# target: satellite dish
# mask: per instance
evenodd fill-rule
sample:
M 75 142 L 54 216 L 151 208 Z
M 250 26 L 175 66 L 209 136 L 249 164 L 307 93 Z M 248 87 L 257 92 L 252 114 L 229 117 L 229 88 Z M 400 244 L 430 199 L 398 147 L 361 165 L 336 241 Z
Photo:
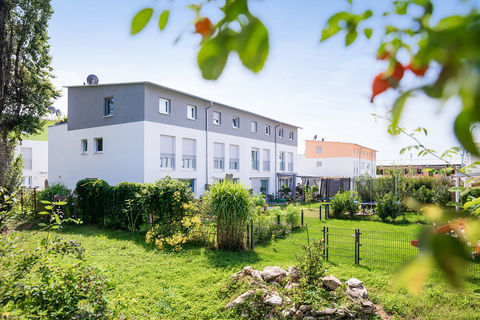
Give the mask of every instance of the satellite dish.
M 313 141 L 314 139 L 314 141 L 317 140 L 317 135 L 314 135 Z
M 54 114 L 56 109 L 54 108 L 56 107 L 51 106 L 50 105 L 47 109 L 50 114 Z
M 61 110 L 60 109 L 56 109 L 55 111 L 55 115 L 58 117 L 62 116 L 61 115 Z
M 87 84 L 90 85 L 97 85 L 99 81 L 97 76 L 93 74 L 89 74 L 91 75 L 88 75 L 87 80 Z

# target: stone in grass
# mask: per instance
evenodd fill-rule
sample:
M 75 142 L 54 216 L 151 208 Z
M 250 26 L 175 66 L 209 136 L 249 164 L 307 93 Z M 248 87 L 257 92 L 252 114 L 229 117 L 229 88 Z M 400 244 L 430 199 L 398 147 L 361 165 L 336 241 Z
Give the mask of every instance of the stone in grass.
M 347 279 L 346 283 L 348 287 L 354 288 L 363 287 L 363 282 L 355 278 L 352 278 L 348 280 Z
M 370 301 L 365 299 L 361 299 L 359 305 L 360 303 L 360 308 L 362 312 L 362 313 L 367 314 L 371 314 L 375 312 L 375 308 L 374 304 Z
M 267 305 L 268 304 L 275 306 L 281 306 L 283 302 L 283 300 L 280 296 L 276 295 L 271 295 L 269 298 L 268 295 L 264 301 Z
M 289 266 L 288 270 L 288 274 L 293 282 L 297 282 L 300 280 L 301 276 L 301 272 L 299 268 L 295 266 Z
M 243 273 L 250 276 L 256 280 L 261 281 L 263 281 L 263 279 L 261 275 L 260 271 L 253 269 L 253 267 L 252 266 L 248 266 L 243 268 Z
M 347 293 L 350 298 L 354 300 L 357 299 L 364 298 L 362 299 L 367 299 L 368 297 L 368 293 L 365 287 L 361 286 L 363 287 L 348 287 L 347 289 Z
M 232 301 L 226 304 L 225 309 L 229 309 L 230 308 L 235 307 L 243 303 L 244 303 L 247 298 L 255 293 L 255 291 L 253 290 L 249 290 L 247 291 Z
M 332 275 L 329 275 L 329 276 L 321 278 L 323 285 L 327 288 L 333 291 L 334 290 L 335 290 L 342 285 L 341 281 L 339 279 Z
M 287 276 L 287 272 L 283 269 L 277 266 L 266 266 L 262 272 L 261 270 L 261 275 L 264 281 L 271 282 L 277 282 Z
M 337 311 L 337 309 L 335 308 L 326 308 L 322 310 L 311 310 L 311 315 L 316 317 L 329 316 L 334 315 Z

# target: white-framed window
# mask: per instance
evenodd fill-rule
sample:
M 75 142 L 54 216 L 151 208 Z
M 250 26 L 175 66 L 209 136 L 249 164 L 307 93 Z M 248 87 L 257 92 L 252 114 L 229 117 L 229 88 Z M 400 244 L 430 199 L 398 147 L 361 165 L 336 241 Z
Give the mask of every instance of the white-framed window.
M 104 116 L 113 116 L 114 112 L 114 97 L 108 97 L 104 98 Z
M 288 172 L 293 172 L 293 153 L 289 152 L 287 155 L 288 165 Z
M 256 148 L 252 148 L 251 153 L 251 157 L 252 167 L 251 165 L 252 170 L 257 171 L 259 171 L 260 167 L 259 158 L 259 149 Z
M 270 171 L 270 150 L 268 149 L 263 149 L 263 170 L 266 171 Z
M 229 148 L 229 170 L 238 171 L 239 169 L 239 146 L 237 145 L 230 145 Z
M 224 170 L 225 152 L 223 143 L 214 143 L 214 169 L 217 170 Z
M 20 152 L 23 158 L 23 168 L 27 170 L 32 170 L 32 148 L 25 147 L 21 147 L 20 150 Z
M 197 107 L 192 105 L 187 105 L 187 118 L 193 120 L 197 120 Z
M 31 188 L 32 186 L 32 176 L 25 176 L 23 177 L 22 186 Z
M 195 170 L 196 168 L 196 140 L 194 139 L 183 138 L 182 141 L 182 168 L 185 169 Z
M 160 138 L 160 168 L 167 169 L 175 169 L 175 137 L 171 136 L 161 135 Z
M 316 167 L 322 167 L 323 164 L 322 161 L 317 161 L 316 163 Z
M 283 138 L 284 136 L 284 129 L 279 129 L 278 132 L 278 137 Z
M 285 152 L 279 152 L 279 163 L 280 171 L 285 171 L 286 168 L 285 163 Z
M 97 153 L 102 153 L 104 148 L 103 143 L 103 138 L 96 138 L 94 139 L 95 151 Z
M 318 154 L 322 154 L 323 151 L 321 145 L 320 147 L 316 147 L 316 153 Z
M 240 126 L 240 118 L 238 116 L 234 116 L 232 119 L 232 126 L 234 129 L 238 129 Z
M 294 133 L 295 132 L 291 131 L 289 133 L 289 140 L 294 140 Z
M 88 152 L 88 140 L 86 139 L 82 139 L 81 142 L 81 153 L 83 154 L 87 154 Z
M 217 125 L 221 125 L 221 113 L 217 111 L 213 111 L 213 124 Z
M 160 97 L 159 100 L 159 113 L 169 115 L 171 114 L 171 101 L 168 99 Z
M 251 121 L 251 132 L 253 133 L 257 133 L 258 125 L 256 121 Z
M 271 129 L 270 125 L 266 125 L 265 128 L 265 135 L 270 135 Z

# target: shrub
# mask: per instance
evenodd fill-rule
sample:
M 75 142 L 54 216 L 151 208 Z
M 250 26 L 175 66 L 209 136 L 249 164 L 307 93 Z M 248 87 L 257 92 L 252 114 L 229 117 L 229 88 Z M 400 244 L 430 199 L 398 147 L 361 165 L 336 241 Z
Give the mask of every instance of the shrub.
M 464 191 L 460 192 L 460 202 L 464 204 L 465 203 L 468 201 L 472 200 L 472 199 L 480 197 L 480 187 L 473 187 L 469 188 L 466 188 Z
M 252 214 L 253 208 L 252 200 L 247 189 L 239 184 L 235 184 L 227 180 L 221 183 L 218 183 L 212 186 L 205 196 L 206 204 L 211 214 L 216 217 L 217 225 L 217 246 L 222 249 L 235 250 L 244 249 L 244 239 L 246 223 Z
M 338 192 L 330 202 L 330 207 L 333 213 L 334 217 L 339 218 L 344 217 L 346 212 L 352 217 L 359 211 L 359 207 L 360 199 L 357 192 L 353 191 L 347 191 L 345 192 Z
M 434 191 L 432 201 L 436 204 L 441 206 L 446 207 L 449 202 L 452 201 L 452 195 L 450 191 L 449 190 L 451 184 L 452 184 L 450 180 L 443 178 L 444 179 L 437 180 L 437 181 L 434 185 Z
M 401 207 L 402 209 L 401 203 L 397 201 L 396 197 L 391 191 L 379 199 L 377 200 L 376 213 L 382 221 L 386 221 L 389 216 L 393 220 L 395 220 L 397 216 L 401 215 Z
M 54 197 L 57 195 L 65 198 L 61 200 L 64 200 L 71 195 L 71 191 L 63 184 L 58 182 L 59 183 L 54 183 L 50 185 L 50 186 L 39 192 L 38 197 L 39 200 L 42 200 L 51 202 L 55 201 Z
M 290 204 L 284 209 L 283 213 L 283 217 L 285 221 L 286 224 L 292 229 L 298 228 L 300 226 L 299 222 L 299 218 L 301 209 L 296 205 L 292 204 Z
M 296 260 L 296 265 L 300 270 L 303 277 L 302 284 L 314 287 L 320 284 L 321 288 L 321 278 L 324 274 L 325 270 L 323 266 L 323 240 L 318 240 L 309 245 L 302 245 L 301 249 L 301 253 L 295 256 Z
M 253 196 L 252 200 L 253 200 L 254 205 L 258 207 L 265 207 L 266 204 L 266 200 L 265 199 L 262 195 L 258 194 L 258 195 Z
M 116 210 L 116 208 L 112 208 L 112 189 L 106 181 L 100 180 L 83 179 L 78 182 L 74 192 L 76 196 L 77 202 L 75 210 L 76 210 L 76 215 L 85 223 L 89 223 L 96 224 L 101 226 L 105 226 L 105 217 L 109 210 Z
M 423 185 L 418 189 L 413 191 L 412 196 L 417 201 L 425 204 L 429 204 L 433 203 L 433 201 L 434 191 L 429 189 L 424 185 Z

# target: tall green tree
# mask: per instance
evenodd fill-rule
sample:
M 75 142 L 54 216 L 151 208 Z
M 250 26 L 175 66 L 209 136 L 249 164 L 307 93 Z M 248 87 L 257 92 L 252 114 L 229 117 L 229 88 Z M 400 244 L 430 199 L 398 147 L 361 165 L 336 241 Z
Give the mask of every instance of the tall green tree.
M 51 82 L 52 77 L 51 58 L 49 54 L 48 34 L 47 29 L 49 20 L 52 15 L 53 11 L 49 0 L 0 0 L 0 186 L 8 186 L 12 173 L 12 154 L 22 133 L 33 134 L 38 132 L 42 126 L 41 117 L 47 113 L 47 109 L 59 94 L 54 88 Z

